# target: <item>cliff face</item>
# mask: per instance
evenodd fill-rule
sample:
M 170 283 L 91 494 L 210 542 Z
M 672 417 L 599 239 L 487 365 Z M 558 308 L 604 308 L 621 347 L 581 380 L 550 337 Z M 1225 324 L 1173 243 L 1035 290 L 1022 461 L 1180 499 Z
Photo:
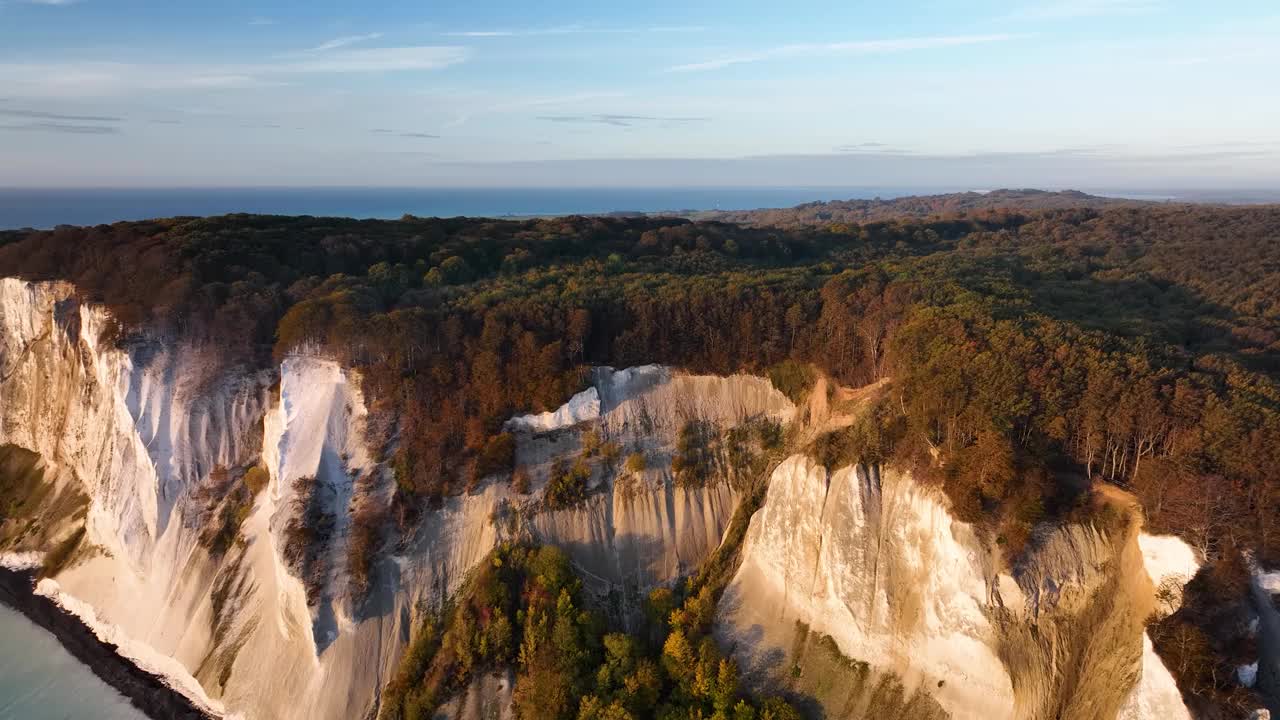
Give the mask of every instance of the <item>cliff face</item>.
M 301 584 L 281 558 L 281 535 L 293 509 L 291 481 L 304 474 L 313 476 L 341 502 L 351 491 L 350 471 L 365 463 L 355 437 L 361 405 L 338 367 L 323 361 L 286 362 L 279 372 L 279 390 L 271 390 L 274 375 L 218 366 L 208 349 L 155 341 L 120 350 L 101 341 L 111 321 L 99 308 L 80 306 L 68 285 L 0 281 L 4 358 L 0 397 L 0 441 L 38 452 L 55 482 L 78 487 L 88 499 L 84 539 L 64 570 L 39 588 L 119 644 L 125 654 L 168 677 L 175 686 L 214 712 L 241 712 L 250 717 L 349 717 L 367 710 L 383 668 L 395 659 L 397 617 L 389 612 L 356 625 L 348 612 L 308 601 Z M 249 506 L 235 543 L 216 555 L 201 540 L 220 501 L 214 473 L 265 463 L 271 483 Z M 63 517 L 64 535 L 79 521 Z
M 717 544 L 737 501 L 728 485 L 686 490 L 675 487 L 665 469 L 625 478 L 620 468 L 603 468 L 592 478 L 598 492 L 582 507 L 552 512 L 541 509 L 540 492 L 553 459 L 576 454 L 588 427 L 667 468 L 677 429 L 692 414 L 730 424 L 763 414 L 787 420 L 792 405 L 762 379 L 678 377 L 659 367 L 600 372 L 593 388 L 597 406 L 551 414 L 586 425 L 518 428 L 520 458 L 534 469 L 534 495 L 516 497 L 504 483 L 491 482 L 430 512 L 399 554 L 383 556 L 371 570 L 367 600 L 353 592 L 347 545 L 355 511 L 388 502 L 393 481 L 363 445 L 364 402 L 357 377 L 324 358 L 294 356 L 269 372 L 223 367 L 212 350 L 159 339 L 119 349 L 107 341 L 112 321 L 101 309 L 80 304 L 69 285 L 0 279 L 0 443 L 37 452 L 49 484 L 87 497 L 87 511 L 45 514 L 35 532 L 8 539 L 0 552 L 48 551 L 82 526 L 85 534 L 62 570 L 40 588 L 204 708 L 216 713 L 251 718 L 347 718 L 368 716 L 415 625 L 417 611 L 448 596 L 505 532 L 521 531 L 567 548 L 594 591 L 638 593 L 691 569 Z M 227 513 L 226 480 L 254 467 L 267 470 L 267 485 L 238 510 L 234 542 L 213 550 L 207 537 Z M 298 553 L 295 529 L 302 518 L 323 520 L 324 537 L 309 539 L 310 553 Z M 505 513 L 517 515 L 519 528 L 494 520 Z
M 807 456 L 793 456 L 777 468 L 771 480 L 767 500 L 753 520 L 744 545 L 742 564 L 720 607 L 724 638 L 741 649 L 744 666 L 763 680 L 788 667 L 783 650 L 790 647 L 798 622 L 832 637 L 845 655 L 899 675 L 907 688 L 926 687 L 948 711 L 987 717 L 1012 717 L 1012 682 L 993 645 L 996 633 L 987 609 L 993 604 L 994 563 L 968 527 L 953 520 L 940 502 L 905 478 L 859 467 L 843 468 L 832 474 Z
M 631 598 L 661 583 L 693 571 L 701 560 L 718 546 L 740 498 L 730 482 L 717 482 L 699 487 L 682 487 L 670 471 L 680 429 L 693 420 L 721 428 L 736 427 L 752 421 L 767 420 L 786 424 L 796 411 L 791 402 L 762 378 L 747 376 L 717 377 L 678 375 L 656 365 L 620 371 L 602 368 L 596 374 L 600 413 L 587 424 L 553 436 L 521 436 L 520 457 L 539 479 L 545 477 L 552 459 L 574 456 L 581 448 L 584 431 L 596 433 L 626 453 L 644 456 L 646 469 L 635 473 L 620 467 L 603 470 L 597 480 L 611 489 L 576 508 L 554 511 L 537 510 L 528 513 L 528 525 L 534 539 L 562 546 L 569 552 L 589 591 L 601 593 L 612 587 L 628 588 Z
M 1042 718 L 1187 717 L 1172 680 L 1144 637 L 1143 622 L 1152 607 L 1153 589 L 1144 565 L 1137 514 L 1130 514 L 1122 527 L 1105 532 L 1093 527 L 1069 526 L 1041 533 L 1030 556 L 1010 574 L 997 572 L 1001 564 L 966 524 L 953 520 L 940 496 L 898 473 L 855 466 L 830 472 L 807 457 L 794 456 L 776 468 L 764 506 L 754 517 L 744 545 L 742 563 L 720 606 L 719 632 L 757 682 L 792 688 L 807 665 L 801 651 L 810 632 L 831 636 L 842 655 L 868 665 L 850 679 L 852 690 L 825 708 L 829 717 L 924 717 L 913 696 L 924 693 L 955 718 Z
M 83 525 L 84 537 L 64 568 L 40 589 L 209 711 L 252 718 L 347 718 L 367 716 L 413 629 L 418 610 L 446 597 L 504 534 L 519 533 L 566 548 L 592 594 L 621 597 L 620 620 L 634 618 L 642 592 L 690 571 L 719 543 L 739 500 L 732 479 L 685 487 L 670 472 L 682 428 L 694 421 L 725 429 L 761 421 L 787 424 L 796 419 L 796 407 L 760 377 L 688 377 L 657 366 L 597 371 L 592 387 L 555 412 L 513 419 L 518 461 L 531 471 L 533 494 L 516 496 L 504 482 L 491 482 L 428 513 L 415 536 L 371 567 L 368 596 L 353 590 L 348 544 L 355 512 L 387 504 L 394 480 L 363 443 L 365 407 L 358 378 L 324 357 L 293 356 L 269 372 L 222 367 L 209 349 L 156 340 L 119 349 L 107 342 L 111 319 L 98 308 L 80 305 L 69 285 L 0 280 L 0 443 L 38 453 L 48 484 L 87 497 L 87 509 L 73 512 L 50 502 L 36 530 L 9 537 L 0 552 L 48 551 Z M 1124 522 L 1108 530 L 1073 525 L 1039 533 L 1028 558 L 1010 573 L 971 527 L 952 518 L 943 497 L 898 473 L 853 465 L 830 472 L 809 458 L 794 455 L 773 470 L 766 502 L 751 522 L 738 571 L 720 606 L 718 632 L 758 683 L 813 692 L 833 717 L 1082 718 L 1187 718 L 1175 685 L 1142 632 L 1153 601 L 1153 582 L 1195 572 L 1195 556 L 1176 539 L 1141 536 L 1138 511 L 1118 492 L 1112 500 Z M 541 497 L 556 460 L 577 458 L 588 444 L 604 441 L 647 459 L 641 471 L 598 461 L 588 501 L 567 509 L 548 510 Z M 225 477 L 264 468 L 268 482 L 242 509 L 234 541 L 214 550 L 206 538 L 227 505 Z M 461 717 L 507 708 L 511 680 L 498 678 L 454 701 Z M 851 674 L 838 694 L 788 677 L 814 669 Z M 326 528 L 300 555 L 295 535 L 300 522 Z M 819 654 L 825 634 L 851 663 Z

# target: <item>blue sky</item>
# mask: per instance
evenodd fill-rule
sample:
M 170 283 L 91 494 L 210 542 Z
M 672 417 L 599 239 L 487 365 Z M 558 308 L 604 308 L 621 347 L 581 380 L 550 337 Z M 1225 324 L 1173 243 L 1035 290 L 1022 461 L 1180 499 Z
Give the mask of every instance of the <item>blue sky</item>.
M 1151 188 L 1278 188 L 1280 181 L 1280 9 L 1273 0 L 920 0 L 916 2 L 505 2 L 217 2 L 130 0 L 0 0 L 0 187 L 299 185 L 528 186 L 776 185 Z

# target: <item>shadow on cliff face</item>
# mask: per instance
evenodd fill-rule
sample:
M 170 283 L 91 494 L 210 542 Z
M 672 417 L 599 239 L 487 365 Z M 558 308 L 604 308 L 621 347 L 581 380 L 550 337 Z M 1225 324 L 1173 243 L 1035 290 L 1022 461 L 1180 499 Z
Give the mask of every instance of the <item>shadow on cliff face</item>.
M 830 635 L 812 632 L 806 624 L 796 621 L 791 646 L 785 649 L 765 641 L 765 628 L 757 623 L 737 628 L 724 623 L 718 628 L 719 639 L 729 653 L 743 661 L 742 680 L 760 694 L 778 694 L 784 696 L 809 720 L 944 720 L 949 717 L 924 686 L 910 687 L 898 674 L 843 655 Z M 733 617 L 747 600 L 738 586 L 730 586 L 722 597 L 719 606 L 722 616 Z
M 786 658 L 786 652 L 765 642 L 765 628 L 757 623 L 741 626 L 730 623 L 719 623 L 716 629 L 718 638 L 727 653 L 738 659 L 742 666 L 740 670 L 744 684 L 770 692 L 778 692 L 783 689 L 781 681 Z M 746 603 L 741 586 L 731 584 L 724 592 L 720 600 L 717 611 L 720 617 L 736 617 Z
M 1199 720 L 1229 720 L 1246 717 L 1256 708 L 1266 706 L 1277 709 L 1275 697 L 1274 647 L 1278 633 L 1275 611 L 1267 612 L 1270 598 L 1251 597 L 1251 579 L 1248 564 L 1238 549 L 1230 548 L 1217 562 L 1205 566 L 1184 586 L 1181 606 L 1176 612 L 1153 623 L 1149 628 L 1153 644 L 1172 674 L 1176 677 L 1185 702 Z M 1261 659 L 1256 690 L 1242 687 L 1235 672 L 1238 667 Z M 1264 699 L 1258 690 L 1270 696 Z
M 384 556 L 377 563 L 371 574 L 373 579 L 369 590 L 356 608 L 356 620 L 361 621 L 375 617 L 387 616 L 396 609 L 395 596 L 402 583 L 400 566 L 389 557 Z
M 630 630 L 641 627 L 644 619 L 645 601 L 650 591 L 669 579 L 661 577 L 662 559 L 669 549 L 662 538 L 633 534 L 613 536 L 605 542 L 581 541 L 560 542 L 553 540 L 548 541 L 566 552 L 583 583 L 584 596 L 594 608 L 604 613 L 610 624 Z

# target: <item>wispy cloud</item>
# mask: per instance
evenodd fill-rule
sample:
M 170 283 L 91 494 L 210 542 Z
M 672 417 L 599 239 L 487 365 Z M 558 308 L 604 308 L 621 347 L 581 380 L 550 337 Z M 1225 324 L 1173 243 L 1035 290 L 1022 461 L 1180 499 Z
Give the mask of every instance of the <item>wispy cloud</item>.
M 80 0 L 20 0 L 18 1 L 27 4 L 50 6 L 65 6 L 74 4 Z
M 486 29 L 462 31 L 452 31 L 443 33 L 444 36 L 475 38 L 508 37 L 523 36 L 558 35 L 578 34 L 593 31 L 582 25 L 568 25 L 564 26 L 541 28 L 505 29 Z M 593 30 L 598 33 L 601 30 Z
M 446 127 L 454 127 L 465 125 L 473 118 L 480 115 L 519 112 L 533 108 L 571 106 L 594 101 L 627 97 L 627 93 L 616 90 L 610 90 L 555 96 L 520 98 L 500 97 L 485 93 L 478 96 L 444 96 L 434 98 L 437 103 L 455 108 L 455 119 Z M 483 104 L 476 106 L 477 100 Z
M 985 44 L 1009 41 L 1023 36 L 1008 34 L 940 36 L 858 41 L 838 43 L 808 43 L 784 45 L 734 56 L 726 56 L 705 61 L 678 65 L 666 68 L 666 72 L 694 72 L 716 70 L 735 65 L 787 58 L 827 55 L 869 55 Z
M 1054 0 L 1027 6 L 1016 10 L 1002 18 L 1008 20 L 1062 20 L 1123 15 L 1143 15 L 1156 12 L 1164 8 L 1166 0 Z
M 26 97 L 88 97 L 163 90 L 198 90 L 263 88 L 287 84 L 292 77 L 309 74 L 357 74 L 439 70 L 465 61 L 469 54 L 465 48 L 448 46 L 408 46 L 345 50 L 281 59 L 277 62 L 237 65 L 167 64 L 144 64 L 109 62 L 27 63 L 0 63 L 0 92 Z
M 378 39 L 382 37 L 382 33 L 378 32 L 370 33 L 340 37 L 333 39 L 308 49 L 304 52 L 313 53 L 326 52 L 351 45 Z
M 39 132 L 84 135 L 96 135 L 117 134 L 120 130 L 113 126 L 76 124 L 46 121 L 7 125 L 0 125 L 0 131 Z
M 269 81 L 250 74 L 222 74 L 197 72 L 185 77 L 174 77 L 174 83 L 173 87 L 214 90 L 219 89 L 240 89 L 270 87 L 278 86 L 285 83 L 277 81 Z M 155 89 L 168 89 L 165 85 L 160 85 Z
M 404 47 L 390 47 L 353 50 L 327 54 L 320 58 L 303 60 L 277 65 L 269 65 L 258 68 L 258 73 L 345 73 L 382 72 L 439 69 L 463 62 L 469 54 L 465 48 L 444 46 L 408 46 Z
M 841 145 L 834 148 L 834 152 L 848 154 L 884 154 L 901 155 L 910 154 L 911 151 L 904 149 L 892 147 L 884 143 L 876 142 L 864 142 L 858 143 Z
M 444 32 L 443 35 L 451 37 L 480 38 L 526 37 L 583 34 L 630 34 L 653 33 L 689 33 L 705 31 L 703 26 L 670 26 L 630 27 L 604 27 L 575 24 L 555 27 L 510 29 L 484 29 Z
M 379 153 L 405 157 L 428 159 L 433 159 L 441 157 L 440 153 L 424 151 L 396 151 L 389 153 Z
M 0 130 L 19 132 L 39 132 L 86 135 L 118 134 L 119 130 L 115 123 L 124 122 L 122 117 L 103 115 L 71 114 L 42 110 L 10 107 L 6 104 L 0 107 L 0 119 L 13 118 L 24 121 L 0 124 Z
M 373 128 L 368 131 L 372 134 L 387 136 L 393 135 L 404 138 L 425 139 L 437 139 L 441 136 L 424 132 L 399 132 L 395 130 L 387 128 Z
M 476 38 L 505 37 L 511 37 L 520 34 L 514 31 L 488 30 L 490 31 L 464 31 L 450 32 L 442 33 L 446 36 L 453 37 Z
M 5 116 L 39 120 L 82 122 L 92 122 L 111 123 L 122 122 L 123 118 L 111 116 L 83 115 L 74 115 L 35 110 L 0 108 L 0 116 Z
M 710 119 L 705 117 L 668 117 L 633 115 L 617 114 L 588 114 L 586 115 L 556 115 L 538 116 L 540 120 L 559 123 L 575 123 L 600 124 L 618 127 L 630 127 L 640 124 L 654 123 L 669 124 L 682 124 L 704 122 Z
M 271 26 L 276 24 L 276 21 L 270 18 L 264 17 L 255 17 L 248 20 L 248 25 L 253 26 Z

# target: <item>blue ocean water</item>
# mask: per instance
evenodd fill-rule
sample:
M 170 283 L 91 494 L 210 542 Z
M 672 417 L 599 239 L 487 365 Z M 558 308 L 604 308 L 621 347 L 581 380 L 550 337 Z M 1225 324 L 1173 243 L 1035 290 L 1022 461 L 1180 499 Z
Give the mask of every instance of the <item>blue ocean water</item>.
M 60 224 L 87 225 L 175 216 L 201 216 L 241 213 L 330 216 L 393 219 L 409 214 L 426 217 L 590 214 L 620 211 L 731 210 L 788 207 L 810 201 L 898 196 L 953 191 L 957 188 L 726 188 L 472 189 L 318 188 L 206 189 L 0 189 L 0 229 L 49 228 Z
M 145 716 L 66 651 L 52 635 L 7 606 L 0 605 L 0 720 L 78 720 L 84 718 L 99 720 L 146 720 Z

